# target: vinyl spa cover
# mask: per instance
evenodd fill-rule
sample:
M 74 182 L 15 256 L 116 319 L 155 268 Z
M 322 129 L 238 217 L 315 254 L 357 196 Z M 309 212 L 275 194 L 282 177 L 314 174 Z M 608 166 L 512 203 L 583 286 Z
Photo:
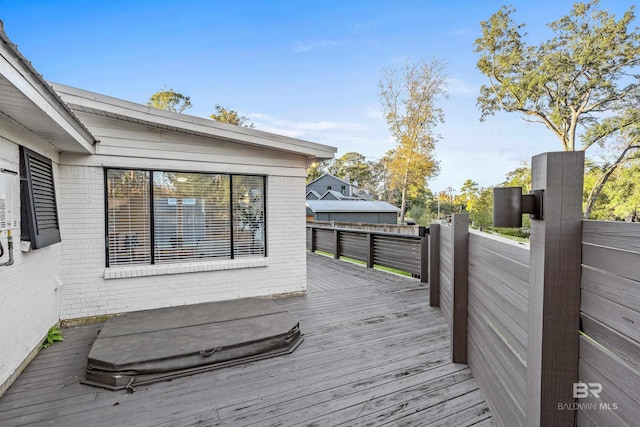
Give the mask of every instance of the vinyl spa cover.
M 262 359 L 291 353 L 302 342 L 298 321 L 271 300 L 254 298 L 132 312 L 107 320 L 88 354 L 85 383 L 113 390 L 126 388 L 132 392 L 136 386 Z

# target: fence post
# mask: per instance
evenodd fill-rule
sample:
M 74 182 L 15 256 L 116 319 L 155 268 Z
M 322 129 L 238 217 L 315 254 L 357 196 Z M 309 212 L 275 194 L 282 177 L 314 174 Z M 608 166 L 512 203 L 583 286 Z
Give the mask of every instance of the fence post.
M 374 236 L 373 232 L 369 231 L 366 236 L 367 236 L 367 261 L 366 259 L 367 268 L 374 268 Z
M 452 279 L 452 308 L 451 315 L 452 319 L 451 342 L 451 358 L 453 363 L 467 363 L 467 340 L 468 288 L 468 237 L 469 215 L 460 213 L 458 214 L 453 214 L 451 222 L 452 228 L 452 247 L 451 263 L 453 272 Z
M 340 259 L 340 236 L 339 231 L 338 229 L 334 229 L 334 253 L 333 255 L 334 259 Z
M 440 224 L 431 224 L 429 227 L 429 235 L 428 240 L 429 244 L 428 255 L 428 262 L 429 292 L 430 290 L 429 301 L 431 307 L 440 307 L 440 243 L 439 238 L 440 228 Z
M 314 227 L 310 227 L 311 233 L 311 239 L 310 248 L 310 252 L 313 253 L 316 251 L 316 244 L 317 246 L 316 239 L 316 228 Z
M 420 272 L 420 277 L 421 283 L 428 283 L 428 265 L 429 251 L 427 229 L 423 226 L 418 227 L 418 234 L 420 237 L 420 261 L 421 265 Z
M 576 410 L 558 410 L 559 404 L 574 404 L 573 384 L 578 381 L 580 284 L 581 276 L 582 202 L 584 163 L 584 151 L 545 153 L 532 157 L 532 189 L 543 190 L 543 220 L 532 220 L 530 242 L 529 312 L 528 321 L 526 418 L 528 426 L 574 426 Z

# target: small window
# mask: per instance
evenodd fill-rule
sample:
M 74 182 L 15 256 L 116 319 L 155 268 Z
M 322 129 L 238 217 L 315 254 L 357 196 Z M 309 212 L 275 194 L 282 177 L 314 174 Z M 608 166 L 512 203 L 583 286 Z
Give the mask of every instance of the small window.
M 346 195 L 346 187 L 347 186 L 343 185 L 341 187 L 341 193 L 344 195 Z
M 332 190 L 332 186 L 328 185 L 327 188 L 327 190 Z
M 38 249 L 61 241 L 52 164 L 51 160 L 24 147 L 20 147 L 20 174 L 21 196 L 21 241 L 31 241 L 31 249 Z

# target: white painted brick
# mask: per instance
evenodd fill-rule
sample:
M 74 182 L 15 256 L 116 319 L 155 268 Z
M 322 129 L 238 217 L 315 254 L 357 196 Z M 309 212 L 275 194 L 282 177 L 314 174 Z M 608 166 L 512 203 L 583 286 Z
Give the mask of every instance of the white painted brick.
M 267 218 L 268 266 L 258 268 L 265 260 L 248 258 L 221 264 L 216 271 L 207 271 L 203 264 L 196 263 L 157 267 L 152 273 L 144 270 L 114 271 L 109 273 L 123 278 L 105 280 L 104 215 L 104 177 L 102 168 L 60 165 L 61 185 L 66 190 L 60 192 L 63 242 L 63 273 L 64 282 L 61 317 L 65 319 L 83 316 L 113 313 L 218 300 L 306 290 L 304 177 L 268 176 Z M 82 309 L 73 306 L 69 297 L 80 292 L 85 298 Z M 180 274 L 165 274 L 176 270 L 184 272 Z M 239 263 L 247 268 L 236 268 Z M 81 184 L 78 177 L 83 177 Z
M 58 319 L 60 307 L 58 303 L 59 295 L 56 289 L 56 280 L 61 279 L 61 244 L 56 244 L 26 253 L 20 252 L 20 226 L 14 231 L 14 251 L 15 263 L 11 266 L 0 267 L 0 344 L 0 384 L 4 383 L 13 373 L 33 349 L 39 346 L 48 330 Z M 19 159 L 19 146 L 3 137 L 3 127 L 0 122 L 0 159 L 11 163 L 18 171 Z M 46 156 L 48 152 L 38 150 L 39 141 L 17 141 L 23 144 L 29 144 L 32 149 Z M 59 188 L 58 166 L 54 162 L 54 177 L 57 191 Z M 6 232 L 1 232 L 0 239 L 6 251 L 7 247 Z M 0 262 L 5 262 L 8 258 L 6 252 Z

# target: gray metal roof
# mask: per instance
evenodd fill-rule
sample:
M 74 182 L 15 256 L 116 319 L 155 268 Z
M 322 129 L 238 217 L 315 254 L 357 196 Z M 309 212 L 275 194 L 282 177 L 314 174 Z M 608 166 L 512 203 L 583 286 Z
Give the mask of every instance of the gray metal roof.
M 320 180 L 326 177 L 331 177 L 348 185 L 354 186 L 350 182 L 331 174 L 327 173 L 324 173 L 319 177 L 306 184 L 307 186 L 311 185 Z
M 337 201 L 335 200 L 307 200 L 306 204 L 308 208 L 315 212 L 392 212 L 399 213 L 400 209 L 395 206 L 383 201 L 344 200 Z
M 306 197 L 308 200 L 310 195 L 311 195 L 315 197 L 315 199 L 311 198 L 310 200 L 313 200 L 320 199 L 321 195 L 317 192 L 314 190 L 310 190 L 306 192 Z

